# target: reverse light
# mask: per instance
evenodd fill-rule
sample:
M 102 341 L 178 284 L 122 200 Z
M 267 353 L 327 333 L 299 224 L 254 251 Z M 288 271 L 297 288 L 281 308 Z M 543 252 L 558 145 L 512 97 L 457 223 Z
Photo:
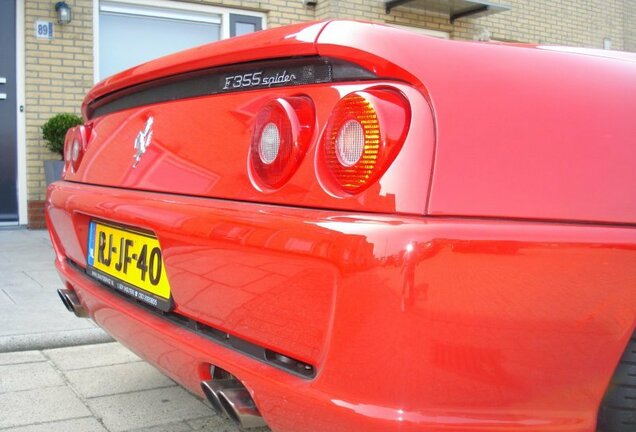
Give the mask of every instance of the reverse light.
M 248 160 L 250 177 L 257 188 L 264 191 L 279 189 L 285 184 L 297 169 L 305 154 L 314 132 L 315 110 L 311 99 L 305 96 L 293 96 L 295 97 L 278 98 L 267 104 L 259 113 L 256 118 Z
M 362 156 L 366 139 L 365 138 L 364 128 L 358 120 L 348 120 L 342 127 L 338 133 L 338 136 L 336 140 L 336 151 L 339 163 L 346 167 L 350 167 L 356 164 Z
M 272 121 L 264 127 L 260 137 L 258 149 L 260 159 L 265 164 L 271 164 L 277 158 L 280 148 L 280 132 L 277 126 Z
M 405 97 L 395 90 L 382 88 L 354 92 L 347 95 L 338 102 L 329 119 L 322 137 L 318 158 L 318 173 L 325 186 L 332 192 L 344 192 L 348 194 L 360 193 L 380 178 L 398 154 L 406 137 L 410 123 L 410 107 Z
M 78 138 L 74 138 L 73 141 L 71 148 L 71 162 L 75 164 L 79 161 L 80 156 L 81 152 L 81 145 Z

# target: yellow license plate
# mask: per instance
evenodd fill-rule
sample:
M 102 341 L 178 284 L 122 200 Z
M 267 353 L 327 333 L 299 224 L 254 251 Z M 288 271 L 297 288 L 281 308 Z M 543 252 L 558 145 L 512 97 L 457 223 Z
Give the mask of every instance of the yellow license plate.
M 136 299 L 165 311 L 171 310 L 171 291 L 166 272 L 159 241 L 152 235 L 135 230 L 92 221 L 89 228 L 88 254 L 87 261 L 87 273 L 101 282 Z

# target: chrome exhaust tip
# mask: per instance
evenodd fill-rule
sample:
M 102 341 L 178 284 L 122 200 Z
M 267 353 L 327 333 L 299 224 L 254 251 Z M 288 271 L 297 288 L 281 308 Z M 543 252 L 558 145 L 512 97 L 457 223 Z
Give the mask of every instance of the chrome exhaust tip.
M 225 378 L 221 379 L 215 379 L 201 382 L 201 387 L 206 397 L 217 414 L 226 416 L 242 428 L 247 429 L 266 426 L 265 422 L 257 408 L 248 390 L 243 386 L 241 382 L 234 378 Z
M 266 423 L 258 410 L 249 392 L 244 386 L 240 388 L 231 388 L 222 390 L 218 392 L 218 397 L 224 410 L 230 419 L 237 423 L 240 427 L 245 429 L 256 428 L 266 426 Z
M 81 304 L 75 292 L 69 289 L 58 289 L 57 292 L 62 302 L 68 311 L 74 313 L 78 317 L 83 318 L 88 317 L 88 313 Z
M 231 385 L 236 382 L 236 380 L 230 379 L 218 379 L 214 380 L 205 381 L 201 382 L 201 387 L 206 397 L 212 406 L 212 407 L 218 415 L 224 415 L 229 416 L 227 412 L 225 412 L 218 395 L 218 391 L 225 386 Z

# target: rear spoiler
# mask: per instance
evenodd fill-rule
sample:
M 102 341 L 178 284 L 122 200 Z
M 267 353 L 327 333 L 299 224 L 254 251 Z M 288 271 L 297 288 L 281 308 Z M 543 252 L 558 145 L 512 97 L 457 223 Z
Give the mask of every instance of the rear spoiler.
M 190 72 L 246 62 L 285 57 L 301 57 L 314 56 L 318 55 L 315 43 L 320 33 L 328 21 L 305 23 L 262 31 L 197 47 L 157 59 L 121 72 L 98 83 L 89 91 L 83 102 L 82 109 L 85 119 L 90 119 L 89 107 L 92 103 L 106 96 L 140 84 Z
M 415 76 L 383 58 L 373 54 L 375 44 L 365 44 L 364 52 L 348 47 L 348 29 L 357 29 L 357 36 L 364 39 L 379 26 L 390 31 L 405 32 L 382 25 L 345 21 L 322 21 L 289 26 L 262 31 L 205 45 L 160 58 L 119 73 L 102 81 L 89 91 L 82 105 L 82 111 L 85 119 L 134 106 L 186 97 L 214 94 L 224 91 L 223 80 L 241 72 L 249 74 L 255 67 L 269 67 L 274 76 L 285 71 L 285 66 L 301 65 L 305 62 L 317 64 L 318 72 L 323 63 L 329 65 L 331 75 L 327 81 L 318 75 L 312 83 L 382 78 L 406 82 L 421 88 L 419 81 Z M 162 95 L 147 96 L 148 90 L 161 86 Z M 177 89 L 169 88 L 178 81 L 189 82 L 190 89 L 184 89 L 182 84 L 177 85 Z M 291 84 L 309 84 L 313 81 L 308 79 Z

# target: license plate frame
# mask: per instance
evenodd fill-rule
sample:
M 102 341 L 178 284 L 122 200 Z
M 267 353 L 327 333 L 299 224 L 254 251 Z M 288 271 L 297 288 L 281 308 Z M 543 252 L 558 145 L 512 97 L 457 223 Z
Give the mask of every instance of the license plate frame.
M 165 312 L 169 312 L 173 307 L 172 292 L 165 269 L 162 250 L 158 240 L 154 233 L 128 226 L 92 219 L 89 223 L 86 274 L 106 286 L 136 300 Z M 128 270 L 141 273 L 142 283 L 138 283 L 139 278 L 131 277 L 127 278 Z M 144 272 L 138 259 L 143 255 L 146 267 L 152 265 Z M 152 270 L 158 281 L 156 289 L 150 280 Z M 141 241 L 143 254 L 135 250 L 139 249 L 139 243 L 134 244 Z M 108 252 L 109 260 L 104 256 Z M 148 284 L 143 278 L 148 277 Z M 158 268 L 159 276 L 155 275 Z M 118 258 L 114 263 L 112 258 Z M 100 239 L 105 242 L 100 244 Z M 126 251 L 123 255 L 122 248 Z M 115 241 L 115 235 L 119 236 Z M 157 261 L 157 254 L 160 261 Z

